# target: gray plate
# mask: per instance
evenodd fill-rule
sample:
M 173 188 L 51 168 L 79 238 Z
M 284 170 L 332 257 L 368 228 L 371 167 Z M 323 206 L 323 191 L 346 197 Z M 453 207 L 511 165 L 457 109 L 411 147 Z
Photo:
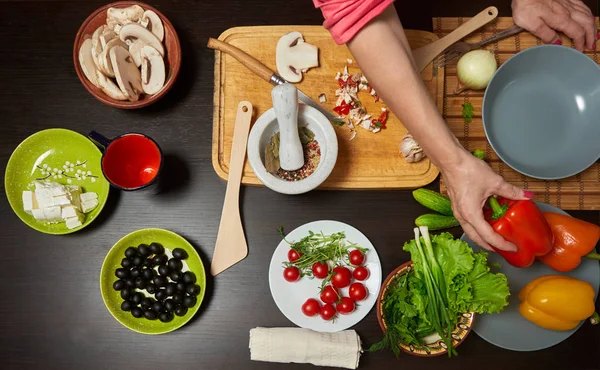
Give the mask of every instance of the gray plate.
M 552 274 L 558 274 L 570 276 L 590 283 L 595 288 L 597 298 L 600 281 L 600 265 L 598 261 L 584 258 L 579 267 L 568 273 L 559 273 L 537 261 L 531 266 L 527 268 L 517 268 L 510 265 L 498 253 L 489 253 L 489 263 L 499 263 L 501 267 L 499 272 L 504 273 L 507 277 L 511 294 L 509 300 L 509 304 L 500 314 L 483 314 L 477 316 L 473 330 L 486 341 L 499 347 L 516 351 L 533 351 L 548 348 L 561 342 L 573 334 L 585 321 L 576 328 L 569 331 L 554 331 L 538 327 L 521 316 L 518 309 L 519 304 L 518 293 L 529 282 L 541 276 Z M 567 213 L 550 205 L 543 203 L 536 203 L 543 212 Z M 463 233 L 461 240 L 465 241 L 476 251 L 482 250 Z
M 500 67 L 490 82 L 483 99 L 482 114 L 485 133 L 493 149 L 504 162 L 516 171 L 528 176 L 541 179 L 560 179 L 580 173 L 600 158 L 600 103 L 600 68 L 591 58 L 571 48 L 551 45 L 544 45 L 524 50 L 511 58 Z

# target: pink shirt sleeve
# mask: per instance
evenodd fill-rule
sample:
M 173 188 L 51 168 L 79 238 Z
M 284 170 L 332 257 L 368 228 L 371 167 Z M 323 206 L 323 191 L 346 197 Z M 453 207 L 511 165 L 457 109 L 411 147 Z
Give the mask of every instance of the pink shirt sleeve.
M 395 0 L 313 0 L 314 6 L 322 11 L 323 16 L 325 20 L 323 26 L 330 31 L 333 39 L 339 45 L 344 44 L 350 40 L 370 21 L 375 17 L 381 14 Z

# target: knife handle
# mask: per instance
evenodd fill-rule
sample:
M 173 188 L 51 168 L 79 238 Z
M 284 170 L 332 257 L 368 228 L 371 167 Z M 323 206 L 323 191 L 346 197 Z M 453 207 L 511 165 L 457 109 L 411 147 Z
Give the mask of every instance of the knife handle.
M 255 58 L 238 48 L 227 43 L 217 40 L 213 38 L 209 38 L 207 46 L 211 49 L 218 50 L 231 56 L 237 60 L 243 65 L 250 70 L 266 81 L 275 84 L 273 81 L 273 76 L 276 75 L 275 72 Z

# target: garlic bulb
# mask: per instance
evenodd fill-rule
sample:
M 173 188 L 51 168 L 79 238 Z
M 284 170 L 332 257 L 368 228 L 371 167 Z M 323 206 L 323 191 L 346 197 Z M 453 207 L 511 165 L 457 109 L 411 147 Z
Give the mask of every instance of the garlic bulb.
M 402 142 L 400 144 L 400 151 L 404 158 L 408 163 L 413 163 L 418 162 L 425 158 L 425 154 L 422 149 L 414 138 L 411 134 L 407 133 L 403 138 Z

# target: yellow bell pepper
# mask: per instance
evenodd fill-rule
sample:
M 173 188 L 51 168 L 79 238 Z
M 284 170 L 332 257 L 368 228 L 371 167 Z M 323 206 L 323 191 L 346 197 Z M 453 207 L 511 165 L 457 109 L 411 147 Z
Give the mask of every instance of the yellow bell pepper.
M 595 314 L 595 292 L 593 287 L 587 282 L 566 276 L 556 275 L 546 275 L 533 280 L 522 289 L 519 294 L 520 303 L 519 308 L 520 314 L 528 320 L 541 327 L 552 330 L 564 331 L 574 329 L 580 322 Z

